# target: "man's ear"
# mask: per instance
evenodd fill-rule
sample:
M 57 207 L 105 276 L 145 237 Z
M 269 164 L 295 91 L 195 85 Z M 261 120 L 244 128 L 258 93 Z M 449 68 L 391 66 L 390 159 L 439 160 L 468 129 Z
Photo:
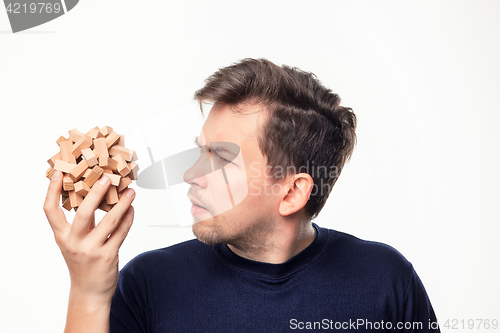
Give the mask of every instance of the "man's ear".
M 285 187 L 284 196 L 281 201 L 280 205 L 280 209 L 279 213 L 283 216 L 287 216 L 292 214 L 298 211 L 304 207 L 307 203 L 312 190 L 314 185 L 314 181 L 310 175 L 306 173 L 300 173 L 290 177 L 290 182 Z

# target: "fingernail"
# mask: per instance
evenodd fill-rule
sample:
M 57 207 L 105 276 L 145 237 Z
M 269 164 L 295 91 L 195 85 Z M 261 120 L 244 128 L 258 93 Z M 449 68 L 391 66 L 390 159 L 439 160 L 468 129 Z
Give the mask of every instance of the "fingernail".
M 127 211 L 127 214 L 132 214 L 133 210 L 132 206 L 130 206 Z
M 135 191 L 132 189 L 128 189 L 126 193 L 126 196 L 130 198 L 133 198 L 135 195 Z
M 108 184 L 110 180 L 109 177 L 104 176 L 103 175 L 99 181 L 100 184 L 102 185 L 106 185 Z
M 51 180 L 55 181 L 59 179 L 61 172 L 57 170 L 53 173 Z

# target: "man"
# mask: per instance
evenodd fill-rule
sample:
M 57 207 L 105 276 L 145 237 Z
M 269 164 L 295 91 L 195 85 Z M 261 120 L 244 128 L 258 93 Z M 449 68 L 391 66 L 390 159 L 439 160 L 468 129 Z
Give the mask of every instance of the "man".
M 79 208 L 72 226 L 67 223 L 57 201 L 62 182 L 60 174 L 55 174 L 49 186 L 45 210 L 70 271 L 71 285 L 66 332 L 123 332 L 287 332 L 291 330 L 305 330 L 439 332 L 432 307 L 421 282 L 410 264 L 399 252 L 384 244 L 364 241 L 343 233 L 322 228 L 310 222 L 320 213 L 345 162 L 350 158 L 355 142 L 356 117 L 351 109 L 340 106 L 340 98 L 321 84 L 313 74 L 285 66 L 280 67 L 264 59 L 246 59 L 231 66 L 221 69 L 207 79 L 206 85 L 194 95 L 198 101 L 214 103 L 196 143 L 200 146 L 200 158 L 184 175 L 185 181 L 190 184 L 189 197 L 192 202 L 193 232 L 197 239 L 139 255 L 125 266 L 118 276 L 118 250 L 133 221 L 133 189 L 129 191 L 94 229 L 93 213 L 110 183 L 105 177 L 95 186 Z

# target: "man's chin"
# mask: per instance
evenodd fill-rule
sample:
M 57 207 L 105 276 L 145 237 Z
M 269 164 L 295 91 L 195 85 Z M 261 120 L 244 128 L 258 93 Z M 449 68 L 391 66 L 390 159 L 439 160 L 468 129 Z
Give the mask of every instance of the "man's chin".
M 213 217 L 200 221 L 195 220 L 192 226 L 192 231 L 195 237 L 200 241 L 208 245 L 214 245 L 221 244 L 225 243 L 225 239 L 222 232 L 218 226 L 212 224 Z

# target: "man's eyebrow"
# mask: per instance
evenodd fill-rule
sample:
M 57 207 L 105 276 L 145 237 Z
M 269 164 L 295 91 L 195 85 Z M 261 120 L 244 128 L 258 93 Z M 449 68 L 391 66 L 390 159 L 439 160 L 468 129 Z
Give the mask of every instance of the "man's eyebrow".
M 236 152 L 230 149 L 224 145 L 218 145 L 220 144 L 213 142 L 215 143 L 211 143 L 210 148 L 210 150 L 215 152 L 218 153 L 225 152 L 232 155 L 236 157 L 240 151 Z M 202 145 L 199 142 L 199 136 L 195 136 L 194 140 L 195 145 L 202 149 Z M 205 147 L 207 146 L 205 145 L 204 145 Z
M 200 148 L 201 148 L 201 144 L 200 146 L 198 139 L 199 139 L 199 136 L 195 136 L 194 141 L 195 145 L 199 147 Z
M 225 152 L 236 157 L 240 151 L 236 152 L 228 148 L 227 146 L 223 145 L 219 145 L 216 143 L 212 142 L 210 147 L 211 151 L 215 151 L 216 153 Z M 233 144 L 231 144 L 235 146 L 237 145 Z

